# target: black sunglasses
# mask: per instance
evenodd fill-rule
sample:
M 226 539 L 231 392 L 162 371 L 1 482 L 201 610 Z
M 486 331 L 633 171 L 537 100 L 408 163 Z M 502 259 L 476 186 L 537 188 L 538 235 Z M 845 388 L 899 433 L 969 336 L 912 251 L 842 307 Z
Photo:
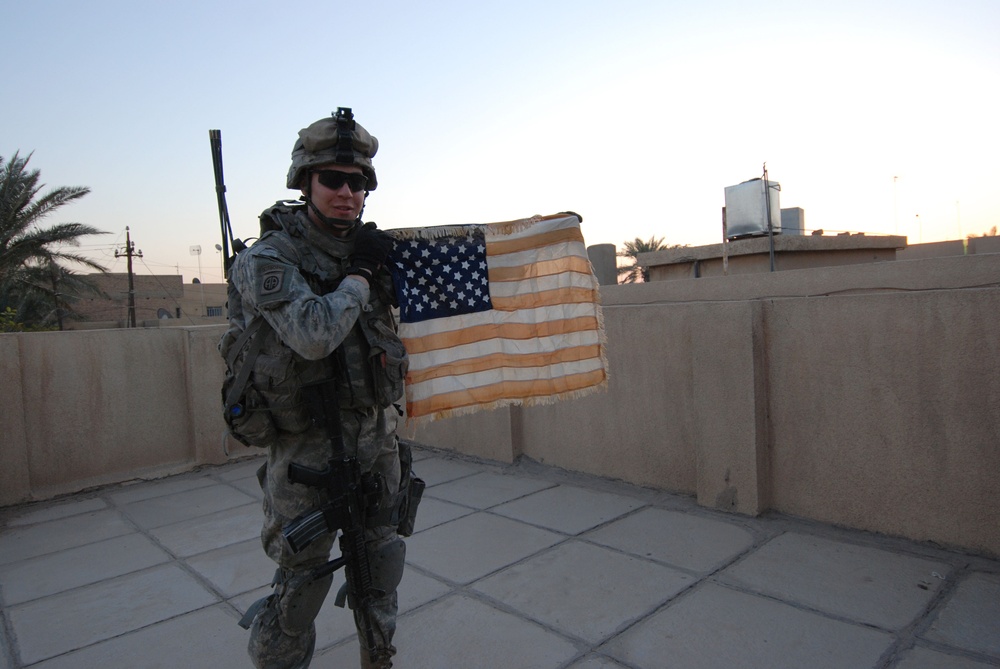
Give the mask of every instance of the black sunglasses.
M 360 173 L 353 173 L 330 170 L 318 170 L 314 172 L 318 177 L 318 182 L 325 187 L 335 191 L 340 189 L 346 183 L 352 192 L 357 192 L 365 189 L 367 185 L 367 177 Z

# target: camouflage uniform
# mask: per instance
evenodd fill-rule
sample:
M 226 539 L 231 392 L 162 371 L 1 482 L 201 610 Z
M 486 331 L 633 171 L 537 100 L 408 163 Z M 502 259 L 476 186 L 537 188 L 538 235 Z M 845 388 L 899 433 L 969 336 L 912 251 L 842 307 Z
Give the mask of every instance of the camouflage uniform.
M 274 593 L 254 618 L 249 650 L 258 669 L 281 669 L 307 666 L 315 643 L 315 618 L 331 585 L 331 577 L 314 580 L 310 571 L 327 562 L 335 537 L 326 535 L 294 555 L 282 537 L 282 528 L 302 513 L 314 510 L 324 501 L 325 491 L 287 481 L 290 462 L 322 470 L 332 456 L 330 440 L 322 424 L 313 424 L 296 395 L 301 384 L 333 377 L 338 354 L 340 373 L 336 373 L 344 443 L 348 456 L 357 458 L 361 470 L 382 475 L 387 493 L 400 488 L 400 462 L 395 431 L 399 412 L 378 395 L 385 390 L 366 363 L 371 346 L 360 324 L 376 325 L 383 336 L 394 336 L 395 325 L 390 311 L 391 281 L 383 268 L 369 287 L 363 280 L 346 274 L 359 225 L 343 238 L 325 234 L 309 221 L 304 204 L 280 203 L 262 214 L 262 229 L 271 228 L 251 248 L 240 253 L 231 269 L 230 328 L 219 345 L 224 357 L 239 333 L 261 317 L 269 324 L 254 336 L 266 336 L 250 382 L 269 409 L 273 430 L 265 430 L 257 444 L 268 446 L 267 463 L 258 474 L 264 492 L 262 541 L 266 552 L 279 566 Z M 395 583 L 391 592 L 377 599 L 371 612 L 385 667 L 389 666 L 397 607 Z M 387 542 L 399 541 L 395 526 L 366 528 L 366 541 L 370 555 Z M 362 639 L 362 663 L 366 661 Z

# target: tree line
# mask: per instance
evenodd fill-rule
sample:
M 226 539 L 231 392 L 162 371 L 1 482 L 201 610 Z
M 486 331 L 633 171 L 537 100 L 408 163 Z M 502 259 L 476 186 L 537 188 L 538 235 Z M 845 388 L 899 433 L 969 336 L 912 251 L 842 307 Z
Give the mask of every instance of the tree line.
M 80 245 L 80 238 L 87 235 L 108 234 L 92 226 L 79 223 L 63 223 L 42 228 L 41 222 L 62 207 L 80 199 L 91 191 L 86 187 L 58 187 L 43 193 L 46 184 L 41 183 L 39 170 L 27 167 L 32 155 L 21 157 L 18 151 L 9 159 L 0 158 L 0 332 L 62 329 L 63 319 L 76 317 L 72 304 L 82 296 L 101 295 L 101 291 L 86 276 L 73 271 L 70 263 L 100 272 L 107 272 L 104 266 L 71 250 Z

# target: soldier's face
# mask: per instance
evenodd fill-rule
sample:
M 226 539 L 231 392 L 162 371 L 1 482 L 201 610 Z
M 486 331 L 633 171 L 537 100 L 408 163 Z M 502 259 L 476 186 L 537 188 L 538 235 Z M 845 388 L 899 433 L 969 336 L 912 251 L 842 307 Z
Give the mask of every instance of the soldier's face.
M 330 180 L 321 178 L 320 171 L 340 172 L 351 174 L 361 174 L 362 170 L 358 166 L 327 165 L 315 169 L 310 175 L 311 183 L 311 192 L 310 196 L 314 205 L 324 216 L 349 221 L 353 221 L 357 219 L 364 204 L 366 194 L 364 189 L 352 191 L 349 183 L 342 183 L 336 190 L 322 183 Z M 310 209 L 309 214 L 316 224 L 322 226 Z

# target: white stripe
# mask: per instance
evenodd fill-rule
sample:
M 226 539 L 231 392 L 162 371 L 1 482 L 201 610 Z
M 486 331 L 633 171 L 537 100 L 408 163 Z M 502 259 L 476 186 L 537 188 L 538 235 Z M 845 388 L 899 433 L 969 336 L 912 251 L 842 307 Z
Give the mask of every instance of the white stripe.
M 411 371 L 421 371 L 453 362 L 469 360 L 498 353 L 513 355 L 549 353 L 573 347 L 599 344 L 600 339 L 597 330 L 537 338 L 527 341 L 497 338 L 475 343 L 410 355 L 409 359 Z
M 491 297 L 510 297 L 522 295 L 532 292 L 540 292 L 562 288 L 573 288 L 596 289 L 598 286 L 592 275 L 572 272 L 555 275 L 544 276 L 529 280 L 494 282 L 490 283 L 490 291 Z
M 584 244 L 579 242 L 558 242 L 560 243 L 533 249 L 496 255 L 487 257 L 487 268 L 514 267 L 536 264 L 544 261 L 557 260 L 573 256 L 589 259 Z
M 601 357 L 597 357 L 577 362 L 563 363 L 549 366 L 530 368 L 508 368 L 440 378 L 407 386 L 408 392 L 408 401 L 414 402 L 425 400 L 436 395 L 493 385 L 505 381 L 530 381 L 547 380 L 604 369 Z
M 495 310 L 447 317 L 412 323 L 404 323 L 400 325 L 400 338 L 411 339 L 444 332 L 450 332 L 481 325 L 516 324 L 535 324 L 547 321 L 584 317 L 597 317 L 594 303 L 578 303 L 502 312 Z
M 487 231 L 485 236 L 486 242 L 519 239 L 560 229 L 579 228 L 579 220 L 574 216 L 568 216 L 547 220 L 539 221 L 529 226 L 522 230 L 507 234 L 494 234 Z

